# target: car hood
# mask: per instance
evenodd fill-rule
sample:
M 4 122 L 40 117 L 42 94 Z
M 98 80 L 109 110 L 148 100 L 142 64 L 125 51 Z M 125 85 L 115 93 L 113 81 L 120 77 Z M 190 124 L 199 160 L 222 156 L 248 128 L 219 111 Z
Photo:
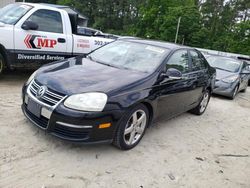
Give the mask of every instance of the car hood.
M 91 92 L 101 92 L 108 93 L 112 91 L 133 83 L 141 79 L 145 78 L 148 74 L 146 73 L 129 70 L 116 68 L 95 62 L 89 59 L 83 58 L 77 57 L 79 58 L 71 58 L 58 63 L 54 63 L 45 66 L 39 69 L 37 74 L 35 80 L 42 85 L 44 85 L 51 89 L 64 94 L 68 95 L 80 93 Z
M 223 79 L 224 78 L 232 76 L 237 75 L 237 73 L 234 73 L 227 71 L 219 69 L 216 69 L 216 79 L 219 80 Z

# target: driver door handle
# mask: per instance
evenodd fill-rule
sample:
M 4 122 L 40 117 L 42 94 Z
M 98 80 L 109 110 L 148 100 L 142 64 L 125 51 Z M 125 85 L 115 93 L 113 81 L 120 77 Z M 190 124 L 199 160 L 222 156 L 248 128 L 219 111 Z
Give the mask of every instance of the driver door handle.
M 57 39 L 58 43 L 65 43 L 67 41 L 63 38 L 59 38 Z

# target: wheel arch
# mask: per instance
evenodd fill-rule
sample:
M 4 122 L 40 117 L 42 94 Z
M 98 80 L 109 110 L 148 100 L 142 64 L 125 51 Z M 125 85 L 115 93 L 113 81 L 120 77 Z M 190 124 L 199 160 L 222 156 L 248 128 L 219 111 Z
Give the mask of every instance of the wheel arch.
M 211 85 L 207 87 L 207 91 L 208 89 L 211 95 L 212 92 L 212 86 Z
M 147 110 L 148 108 L 149 114 L 149 122 L 148 126 L 150 126 L 152 122 L 154 116 L 154 112 L 153 107 L 149 102 L 143 101 L 140 103 L 143 104 L 145 107 L 146 105 Z
M 8 61 L 7 53 L 5 48 L 1 43 L 0 46 L 0 53 L 3 57 L 5 62 L 4 61 L 5 65 L 5 66 L 9 67 L 8 64 L 9 66 Z

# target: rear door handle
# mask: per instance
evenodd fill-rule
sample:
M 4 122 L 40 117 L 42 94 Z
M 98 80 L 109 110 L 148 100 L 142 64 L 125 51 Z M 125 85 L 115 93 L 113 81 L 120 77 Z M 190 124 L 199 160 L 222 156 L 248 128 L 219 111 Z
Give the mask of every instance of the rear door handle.
M 58 38 L 57 42 L 58 40 L 58 43 L 65 43 L 67 41 L 63 38 Z

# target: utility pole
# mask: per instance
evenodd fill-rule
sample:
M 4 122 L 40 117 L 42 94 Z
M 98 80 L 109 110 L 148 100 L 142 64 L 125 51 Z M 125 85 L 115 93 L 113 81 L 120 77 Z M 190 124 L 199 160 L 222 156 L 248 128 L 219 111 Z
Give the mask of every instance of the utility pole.
M 177 41 L 179 30 L 180 25 L 181 17 L 179 17 L 177 27 L 175 41 L 176 44 L 177 42 Z

